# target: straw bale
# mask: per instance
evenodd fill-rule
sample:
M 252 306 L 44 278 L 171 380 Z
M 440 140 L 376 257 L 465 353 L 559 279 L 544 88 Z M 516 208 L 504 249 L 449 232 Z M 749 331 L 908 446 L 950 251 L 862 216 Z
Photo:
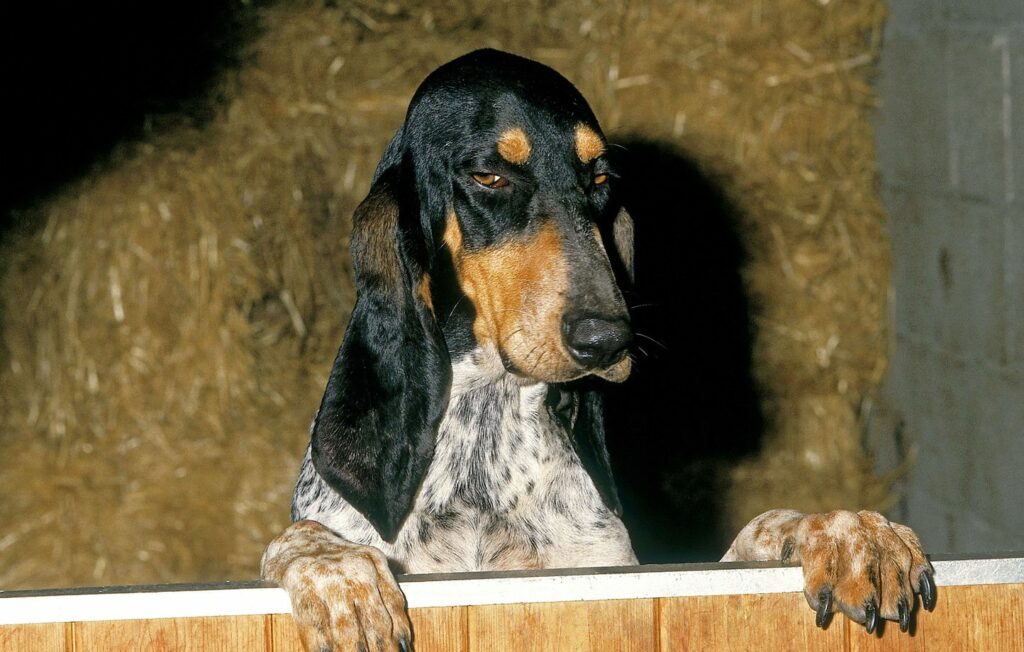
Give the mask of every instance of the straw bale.
M 254 577 L 263 544 L 286 523 L 292 483 L 322 387 L 354 298 L 346 249 L 349 218 L 418 81 L 435 66 L 474 47 L 491 46 L 519 52 L 557 67 L 582 88 L 608 132 L 637 134 L 677 145 L 705 164 L 739 208 L 750 262 L 744 273 L 755 310 L 754 370 L 771 420 L 764 453 L 734 470 L 729 513 L 736 524 L 765 507 L 885 506 L 889 485 L 871 474 L 870 458 L 861 444 L 859 407 L 876 389 L 886 365 L 885 311 L 889 253 L 876 181 L 870 114 L 876 101 L 870 84 L 885 14 L 882 0 L 703 0 L 569 3 L 451 4 L 428 0 L 415 3 L 285 3 L 260 10 L 263 30 L 240 69 L 226 76 L 214 119 L 199 129 L 185 124 L 141 143 L 122 146 L 104 166 L 35 209 L 24 232 L 3 242 L 0 421 L 5 454 L 0 465 L 0 587 L 233 579 Z

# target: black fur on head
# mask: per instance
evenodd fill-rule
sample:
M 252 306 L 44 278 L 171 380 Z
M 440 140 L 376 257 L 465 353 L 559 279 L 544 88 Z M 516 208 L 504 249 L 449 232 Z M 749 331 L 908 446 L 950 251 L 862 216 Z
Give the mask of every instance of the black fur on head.
M 632 221 L 614 202 L 607 179 L 616 176 L 603 152 L 604 142 L 597 121 L 579 92 L 557 72 L 536 62 L 493 50 L 480 50 L 456 59 L 431 73 L 415 93 L 405 120 L 384 153 L 368 195 L 355 212 L 351 245 L 358 299 L 337 357 L 312 432 L 312 462 L 325 481 L 366 517 L 386 541 L 393 541 L 408 515 L 433 456 L 436 435 L 449 398 L 452 356 L 480 344 L 473 322 L 475 306 L 461 292 L 445 230 L 457 219 L 460 253 L 481 258 L 511 242 L 533 242 L 544 227 L 558 245 L 535 249 L 565 262 L 565 289 L 552 295 L 579 314 L 606 316 L 628 326 L 628 317 L 615 276 L 628 280 L 632 272 Z M 586 432 L 575 438 L 577 449 L 610 507 L 618 508 L 605 448 L 599 396 L 587 391 L 577 398 Z M 494 146 L 513 125 L 527 125 L 536 152 L 528 164 Z M 528 377 L 553 383 L 604 371 L 572 359 L 556 372 L 525 370 Z M 512 179 L 515 192 L 482 188 L 473 173 L 487 170 Z M 581 149 L 579 130 L 591 135 L 592 151 Z M 618 254 L 608 260 L 602 242 Z M 512 360 L 508 371 L 523 374 Z

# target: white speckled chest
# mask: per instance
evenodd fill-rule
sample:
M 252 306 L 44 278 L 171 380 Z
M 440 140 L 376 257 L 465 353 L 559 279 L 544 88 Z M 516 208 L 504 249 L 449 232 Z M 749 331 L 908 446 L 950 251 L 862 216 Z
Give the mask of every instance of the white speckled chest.
M 548 387 L 541 383 L 522 385 L 507 374 L 488 374 L 468 356 L 454 366 L 451 398 L 437 436 L 435 454 L 413 508 L 393 544 L 383 541 L 367 520 L 322 481 L 307 455 L 296 490 L 293 517 L 316 519 L 350 541 L 380 547 L 400 570 L 414 573 L 635 564 L 636 560 L 624 525 L 606 506 L 573 449 L 566 420 L 544 405 Z

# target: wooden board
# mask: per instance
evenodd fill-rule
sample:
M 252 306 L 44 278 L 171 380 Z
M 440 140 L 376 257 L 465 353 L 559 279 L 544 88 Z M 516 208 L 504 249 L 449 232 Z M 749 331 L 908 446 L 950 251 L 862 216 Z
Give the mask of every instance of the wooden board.
M 270 631 L 270 644 L 268 652 L 303 652 L 297 628 L 291 615 L 282 614 L 267 615 L 268 624 Z
M 866 652 L 912 652 L 930 650 L 982 650 L 1024 652 L 1024 584 L 942 587 L 935 612 L 917 612 L 911 633 L 901 633 L 895 623 L 886 622 L 880 633 L 870 634 L 838 613 L 825 631 L 814 626 L 814 616 L 801 593 L 760 594 L 584 602 L 540 603 L 421 609 L 411 610 L 418 652 L 576 651 L 669 652 L 692 650 L 703 652 L 742 650 L 796 650 Z M 275 638 L 274 652 L 299 652 L 301 648 L 289 616 L 275 616 L 275 621 L 283 621 L 289 639 Z
M 468 652 L 466 621 L 466 607 L 417 608 L 410 611 L 410 617 L 415 633 L 415 652 Z M 283 614 L 267 615 L 270 632 L 268 650 L 274 652 L 303 652 L 297 629 L 291 616 Z
M 881 635 L 868 635 L 862 627 L 850 626 L 850 652 L 912 652 L 930 650 L 946 650 L 1024 652 L 1024 584 L 1003 584 L 998 585 L 940 587 L 935 611 L 927 613 L 918 608 L 911 636 L 901 633 L 893 623 L 887 623 Z
M 470 648 L 468 638 L 468 607 L 442 607 L 411 609 L 410 615 L 414 630 L 415 652 L 468 652 Z
M 469 650 L 483 652 L 500 652 L 511 650 L 546 652 L 580 652 L 603 650 L 646 652 L 655 649 L 656 642 L 654 600 L 630 600 L 481 606 L 469 608 Z
M 411 577 L 402 579 L 418 652 L 491 652 L 504 650 L 654 652 L 738 650 L 835 650 L 843 652 L 974 650 L 1024 652 L 1024 557 L 997 557 L 933 561 L 940 583 L 937 608 L 932 614 L 917 609 L 909 635 L 888 621 L 879 633 L 868 635 L 863 627 L 837 614 L 826 631 L 814 627 L 814 615 L 798 589 L 803 583 L 799 568 L 774 565 L 709 565 Z M 0 651 L 39 652 L 242 650 L 258 652 L 298 652 L 302 649 L 286 592 L 257 582 L 198 586 L 121 587 L 30 592 L 0 592 Z
M 71 629 L 71 624 L 57 623 L 50 624 L 34 624 L 7 626 L 0 626 L 0 651 L 15 650 L 22 652 L 64 652 L 67 647 L 67 637 L 66 632 Z
M 184 618 L 74 623 L 74 652 L 97 652 L 115 650 L 145 650 L 149 652 L 201 652 L 209 650 L 243 650 L 255 652 L 269 651 L 265 616 L 235 616 L 229 617 Z
M 704 651 L 761 650 L 779 651 L 798 650 L 845 650 L 846 632 L 842 618 L 836 618 L 825 631 L 814 625 L 814 613 L 808 606 L 802 593 L 784 593 L 675 598 L 661 599 L 660 632 L 661 651 L 670 652 L 690 650 Z

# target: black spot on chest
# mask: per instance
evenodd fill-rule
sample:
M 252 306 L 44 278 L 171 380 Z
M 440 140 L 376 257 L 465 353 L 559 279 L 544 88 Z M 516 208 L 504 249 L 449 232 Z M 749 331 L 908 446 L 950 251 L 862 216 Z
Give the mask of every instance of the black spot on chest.
M 479 388 L 458 397 L 451 411 L 452 420 L 450 437 L 458 442 L 449 461 L 448 471 L 454 480 L 454 499 L 485 513 L 494 513 L 502 507 L 495 498 L 508 492 L 502 491 L 513 483 L 512 461 L 523 451 L 523 430 L 527 425 L 520 406 L 518 388 L 497 384 Z
M 433 538 L 433 528 L 430 521 L 426 518 L 420 520 L 418 531 L 418 538 L 420 542 L 425 545 L 430 543 Z

